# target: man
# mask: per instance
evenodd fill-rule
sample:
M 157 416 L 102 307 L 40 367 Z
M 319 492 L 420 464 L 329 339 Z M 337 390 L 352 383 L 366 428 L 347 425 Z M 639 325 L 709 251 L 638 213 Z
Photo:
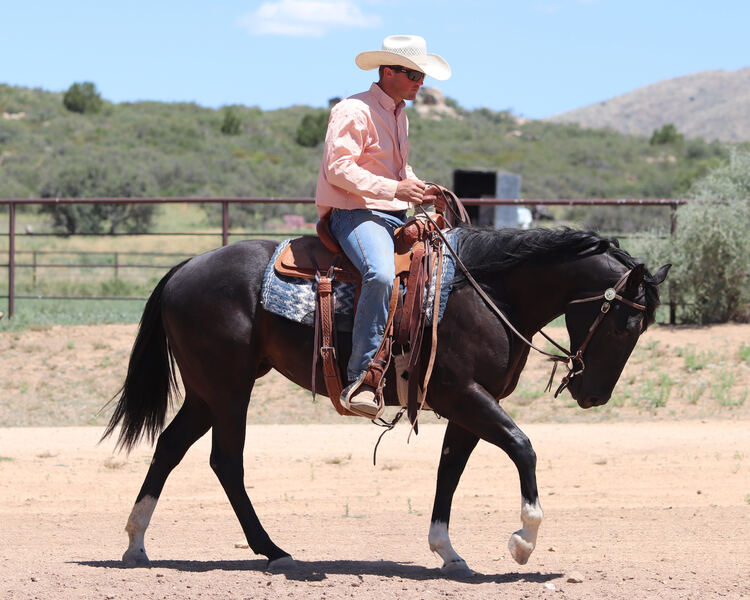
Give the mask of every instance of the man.
M 411 35 L 387 36 L 380 51 L 363 52 L 356 57 L 356 64 L 363 70 L 379 69 L 379 79 L 365 92 L 343 100 L 332 108 L 316 190 L 316 204 L 321 218 L 330 216 L 330 228 L 345 253 L 362 275 L 362 288 L 356 309 L 351 356 L 347 370 L 349 383 L 342 392 L 341 403 L 353 412 L 373 418 L 379 415 L 379 403 L 375 388 L 362 382 L 384 334 L 395 271 L 393 259 L 393 231 L 404 222 L 409 206 L 436 202 L 438 191 L 418 179 L 409 165 L 408 121 L 404 109 L 406 100 L 414 100 L 426 74 L 442 81 L 451 76 L 450 65 L 440 56 L 427 53 L 425 39 Z

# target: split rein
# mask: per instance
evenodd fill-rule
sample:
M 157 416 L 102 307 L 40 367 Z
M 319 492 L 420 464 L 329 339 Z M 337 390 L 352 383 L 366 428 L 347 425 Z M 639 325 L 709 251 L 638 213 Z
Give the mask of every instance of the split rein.
M 536 346 L 517 329 L 503 312 L 486 293 L 473 277 L 443 233 L 431 217 L 420 205 L 414 207 L 423 214 L 432 224 L 442 240 L 445 246 L 450 252 L 469 283 L 490 308 L 514 334 L 528 346 L 553 361 L 553 368 L 545 391 L 550 391 L 556 372 L 559 363 L 565 363 L 569 372 L 564 376 L 554 395 L 555 399 L 568 386 L 574 377 L 583 373 L 585 369 L 583 355 L 595 332 L 610 309 L 612 302 L 619 301 L 635 309 L 645 311 L 647 306 L 632 301 L 623 297 L 620 293 L 624 287 L 631 271 L 627 271 L 620 279 L 614 287 L 607 288 L 603 293 L 590 297 L 569 301 L 569 305 L 603 300 L 599 313 L 589 329 L 583 343 L 574 354 L 556 342 L 543 331 L 539 331 L 545 338 L 564 354 L 564 356 L 548 352 Z M 452 193 L 448 192 L 457 203 L 457 198 Z
M 637 310 L 646 311 L 646 306 L 623 297 L 620 293 L 625 286 L 631 270 L 627 270 L 614 287 L 607 288 L 603 293 L 590 297 L 570 301 L 568 305 L 603 300 L 600 311 L 588 331 L 583 343 L 574 354 L 555 341 L 542 330 L 538 332 L 564 354 L 562 355 L 550 353 L 536 346 L 521 333 L 481 287 L 471 274 L 434 220 L 421 205 L 416 205 L 415 210 L 422 213 L 431 224 L 438 235 L 473 288 L 490 308 L 515 335 L 527 345 L 553 362 L 553 368 L 545 391 L 550 391 L 559 363 L 565 363 L 568 369 L 554 395 L 555 398 L 567 388 L 573 378 L 583 373 L 585 369 L 583 355 L 595 332 L 610 309 L 612 302 L 619 301 Z M 439 188 L 446 203 L 446 209 L 451 211 L 458 221 L 470 223 L 467 212 L 456 196 L 452 192 Z M 384 435 L 394 428 L 406 409 L 402 408 L 391 422 L 380 419 L 371 421 L 385 429 L 376 442 L 373 453 L 373 464 L 375 464 L 378 447 Z M 430 361 L 430 373 L 437 347 L 436 339 L 433 339 Z M 425 385 L 423 391 L 421 406 L 424 402 L 427 386 Z M 450 196 L 456 206 L 452 206 L 447 200 L 446 195 Z M 439 301 L 437 292 L 434 301 L 437 306 Z M 434 315 L 433 328 L 437 322 L 437 314 Z

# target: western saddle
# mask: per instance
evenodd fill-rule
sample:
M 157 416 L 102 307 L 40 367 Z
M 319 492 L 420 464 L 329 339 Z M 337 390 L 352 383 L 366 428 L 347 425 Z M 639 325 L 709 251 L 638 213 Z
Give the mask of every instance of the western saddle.
M 410 352 L 406 375 L 408 386 L 407 414 L 415 426 L 419 411 L 424 405 L 424 397 L 434 357 L 440 293 L 439 288 L 442 269 L 442 244 L 434 227 L 445 228 L 444 216 L 438 214 L 429 219 L 412 217 L 394 233 L 396 275 L 384 337 L 363 381 L 375 389 L 382 410 L 383 405 L 382 390 L 385 383 L 384 375 L 389 366 L 394 343 Z M 327 394 L 339 414 L 350 416 L 365 416 L 351 411 L 341 403 L 342 380 L 337 361 L 333 279 L 356 284 L 358 298 L 361 275 L 344 254 L 329 228 L 327 218 L 317 223 L 317 236 L 309 235 L 292 240 L 276 260 L 275 269 L 279 274 L 316 280 L 317 284 L 312 389 L 314 395 L 318 355 L 322 360 L 322 368 Z M 436 285 L 433 318 L 433 336 L 432 353 L 427 373 L 420 387 L 418 378 L 422 368 L 420 359 L 425 317 L 422 305 L 426 288 L 434 273 Z M 407 288 L 404 296 L 399 292 L 402 287 Z

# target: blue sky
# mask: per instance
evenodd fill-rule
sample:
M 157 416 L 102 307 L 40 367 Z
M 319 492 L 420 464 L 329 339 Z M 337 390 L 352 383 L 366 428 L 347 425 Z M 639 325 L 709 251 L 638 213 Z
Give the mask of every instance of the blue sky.
M 511 109 L 516 115 L 541 118 L 594 103 L 660 80 L 706 70 L 733 70 L 750 66 L 750 3 L 746 0 L 679 1 L 655 0 L 544 0 L 483 2 L 476 0 L 290 0 L 197 2 L 190 0 L 66 1 L 0 0 L 0 83 L 63 91 L 73 82 L 94 81 L 103 97 L 114 102 L 146 100 L 195 102 L 210 107 L 237 104 L 273 109 L 299 104 L 326 106 L 330 97 L 351 95 L 369 87 L 374 73 L 359 70 L 353 62 L 357 52 L 379 49 L 385 35 L 400 33 L 423 35 L 429 51 L 442 55 L 452 65 L 453 77 L 444 83 L 426 79 L 465 108 Z

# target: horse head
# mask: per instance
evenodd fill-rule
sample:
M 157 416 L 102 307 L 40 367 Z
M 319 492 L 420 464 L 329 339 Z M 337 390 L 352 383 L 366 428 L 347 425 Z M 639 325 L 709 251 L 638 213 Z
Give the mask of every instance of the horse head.
M 600 294 L 573 300 L 568 304 L 565 312 L 566 322 L 571 344 L 573 358 L 567 386 L 572 396 L 582 408 L 603 405 L 610 399 L 612 392 L 639 337 L 654 319 L 654 312 L 659 303 L 658 286 L 665 280 L 671 265 L 663 265 L 652 277 L 642 264 L 637 264 L 623 273 L 617 283 L 604 283 Z

